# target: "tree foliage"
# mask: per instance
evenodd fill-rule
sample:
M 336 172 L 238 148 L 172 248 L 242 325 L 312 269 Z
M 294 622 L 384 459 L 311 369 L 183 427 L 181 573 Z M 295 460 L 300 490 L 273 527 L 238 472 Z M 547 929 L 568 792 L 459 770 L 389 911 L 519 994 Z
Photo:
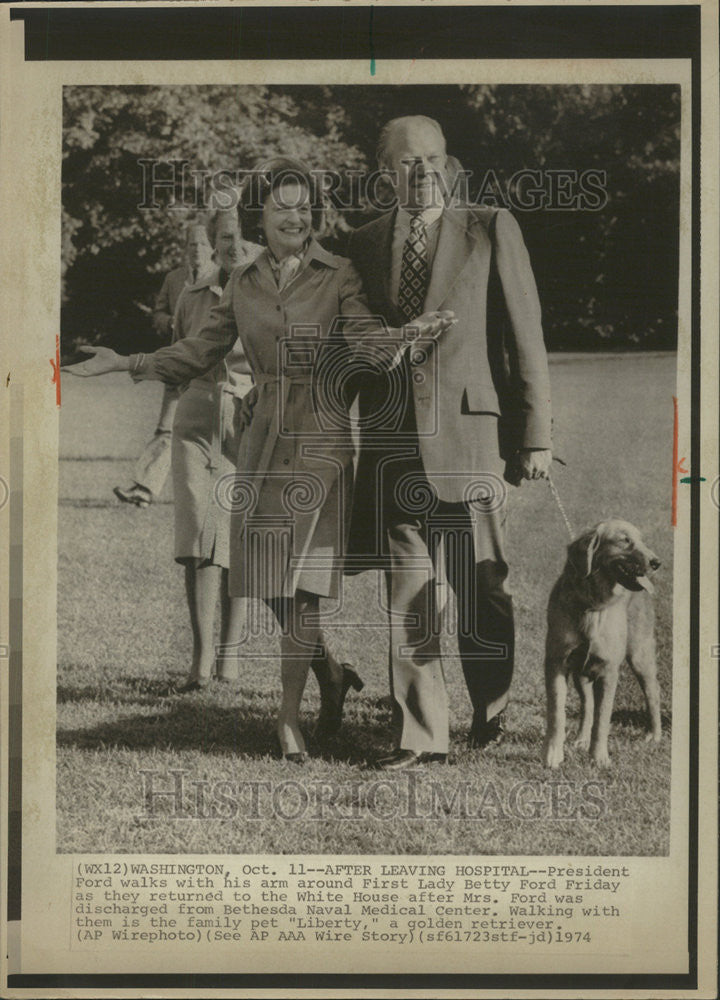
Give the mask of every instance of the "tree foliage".
M 600 347 L 674 347 L 677 327 L 679 159 L 679 89 L 672 86 L 526 86 L 492 85 L 442 86 L 76 86 L 64 88 L 62 323 L 65 350 L 78 341 L 105 342 L 129 350 L 153 345 L 147 312 L 165 272 L 180 263 L 182 223 L 202 208 L 198 178 L 205 172 L 246 170 L 270 155 L 296 155 L 318 169 L 339 171 L 343 180 L 333 197 L 349 202 L 354 174 L 372 169 L 379 125 L 397 115 L 424 113 L 442 122 L 450 151 L 470 173 L 469 197 L 514 207 L 529 247 L 541 295 L 547 344 L 554 349 L 592 349 Z M 608 202 L 598 210 L 516 209 L 512 180 L 520 170 L 550 171 L 605 171 Z M 143 207 L 143 180 L 149 161 L 157 160 L 156 177 L 170 176 L 169 161 L 188 161 L 175 191 L 158 191 L 155 208 Z M 370 216 L 367 204 L 344 208 L 330 206 L 326 236 L 333 248 L 343 248 L 343 234 Z

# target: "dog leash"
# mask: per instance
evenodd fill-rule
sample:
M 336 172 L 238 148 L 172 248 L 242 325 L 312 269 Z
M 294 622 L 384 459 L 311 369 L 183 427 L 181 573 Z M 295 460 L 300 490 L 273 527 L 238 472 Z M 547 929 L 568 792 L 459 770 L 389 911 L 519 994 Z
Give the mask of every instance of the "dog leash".
M 564 506 L 557 489 L 551 476 L 548 473 L 547 480 L 554 499 L 562 517 L 570 539 L 572 542 L 574 539 L 574 533 Z

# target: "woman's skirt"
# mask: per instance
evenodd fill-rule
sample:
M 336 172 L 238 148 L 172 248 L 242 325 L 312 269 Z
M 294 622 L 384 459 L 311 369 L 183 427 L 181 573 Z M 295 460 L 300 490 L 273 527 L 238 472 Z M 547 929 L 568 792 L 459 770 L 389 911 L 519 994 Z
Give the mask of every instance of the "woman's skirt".
M 272 510 L 264 502 L 256 511 L 248 510 L 237 512 L 231 518 L 231 556 L 229 580 L 230 596 L 268 600 L 293 597 L 298 588 L 323 597 L 336 598 L 339 594 L 345 548 L 346 524 L 351 477 L 343 475 L 327 485 L 316 509 L 308 510 L 313 498 L 301 503 L 300 509 Z M 273 479 L 273 487 L 289 496 L 295 490 L 307 496 L 313 486 L 302 473 L 296 480 Z M 239 480 L 246 478 L 240 473 Z
M 229 585 L 230 596 L 268 600 L 295 595 L 296 590 L 304 590 L 322 597 L 335 598 L 339 595 L 348 526 L 347 515 L 352 487 L 352 463 L 343 468 L 319 469 L 297 468 L 292 472 L 272 468 L 259 472 L 250 472 L 241 460 L 232 499 L 233 513 L 230 526 L 230 543 L 231 551 Z
M 172 467 L 175 519 L 175 559 L 182 564 L 211 564 L 226 568 L 230 566 L 230 509 L 224 501 L 224 485 L 235 476 L 241 428 L 238 417 L 240 401 L 225 384 L 196 380 L 189 385 L 180 398 L 173 426 L 172 445 Z M 251 379 L 247 378 L 247 390 L 251 388 Z

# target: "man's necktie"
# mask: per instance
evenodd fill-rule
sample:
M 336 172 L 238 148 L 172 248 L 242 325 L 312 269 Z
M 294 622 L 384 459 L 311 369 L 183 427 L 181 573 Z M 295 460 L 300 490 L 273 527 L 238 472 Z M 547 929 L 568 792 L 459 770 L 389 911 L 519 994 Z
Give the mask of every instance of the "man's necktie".
M 410 233 L 405 242 L 403 248 L 398 295 L 398 304 L 400 311 L 408 323 L 422 314 L 428 280 L 427 239 L 427 227 L 421 215 L 417 214 L 411 220 Z

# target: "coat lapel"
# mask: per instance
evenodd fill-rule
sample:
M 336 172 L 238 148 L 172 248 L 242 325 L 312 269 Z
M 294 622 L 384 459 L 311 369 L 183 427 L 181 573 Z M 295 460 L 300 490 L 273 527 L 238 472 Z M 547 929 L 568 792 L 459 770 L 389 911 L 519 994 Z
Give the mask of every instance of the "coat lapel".
M 383 285 L 383 297 L 387 303 L 392 303 L 391 285 L 392 269 L 392 248 L 393 236 L 397 214 L 397 208 L 382 216 L 378 243 L 380 248 L 377 258 Z
M 441 305 L 458 279 L 463 268 L 476 245 L 476 238 L 470 230 L 471 216 L 467 209 L 450 207 L 445 209 L 442 216 L 441 228 L 433 263 L 432 272 L 424 306 L 426 312 L 437 310 Z
M 392 244 L 397 208 L 387 212 L 370 224 L 364 242 L 364 272 L 367 276 L 366 288 L 377 290 L 372 298 L 378 298 L 385 305 L 382 311 L 390 323 L 394 322 L 391 293 L 392 259 Z

